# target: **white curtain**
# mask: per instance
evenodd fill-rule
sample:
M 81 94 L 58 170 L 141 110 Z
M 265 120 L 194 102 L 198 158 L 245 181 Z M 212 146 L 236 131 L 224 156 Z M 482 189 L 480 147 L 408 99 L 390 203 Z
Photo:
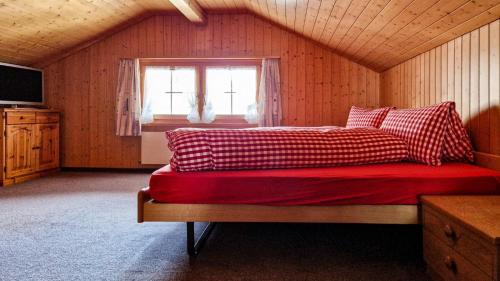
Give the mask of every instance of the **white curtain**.
M 116 101 L 116 136 L 139 136 L 141 133 L 141 125 L 140 120 L 141 112 L 140 83 L 139 64 L 137 59 L 120 59 L 118 78 Z
M 270 58 L 266 59 L 263 59 L 262 65 L 261 76 L 258 95 L 258 104 L 254 112 L 258 117 L 256 118 L 250 114 L 251 112 L 248 113 L 247 120 L 253 120 L 257 119 L 259 126 L 264 127 L 273 127 L 281 125 L 282 117 L 281 95 L 280 90 L 280 81 L 279 64 L 280 60 L 276 58 Z

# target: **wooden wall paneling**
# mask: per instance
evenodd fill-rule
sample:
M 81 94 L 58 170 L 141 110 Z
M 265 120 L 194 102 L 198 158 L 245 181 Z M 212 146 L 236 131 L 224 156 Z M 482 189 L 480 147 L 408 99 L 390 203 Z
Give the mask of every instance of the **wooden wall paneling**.
M 350 105 L 349 100 L 349 93 L 350 95 L 349 88 L 350 88 L 349 71 L 350 66 L 349 61 L 345 58 L 341 58 L 340 63 L 340 67 L 341 71 L 340 76 L 340 106 L 339 123 L 345 125 L 347 120 L 348 109 Z
M 490 49 L 489 47 L 490 55 L 489 61 L 490 87 L 489 103 L 490 115 L 490 153 L 500 155 L 500 68 L 500 21 L 495 21 L 489 25 L 490 29 Z
M 316 94 L 314 92 L 314 45 L 310 42 L 306 42 L 306 48 L 305 53 L 306 51 L 305 70 L 306 83 L 305 92 L 305 110 L 306 114 L 305 125 L 308 126 L 313 126 L 314 122 L 314 115 L 316 114 L 314 111 L 314 98 Z
M 322 104 L 322 118 L 321 123 L 322 125 L 327 124 L 332 124 L 334 123 L 332 111 L 332 102 L 333 98 L 332 83 L 331 78 L 332 80 L 332 58 L 333 54 L 329 51 L 323 48 L 323 65 L 322 72 L 323 70 L 322 77 L 322 84 L 323 88 L 322 91 L 324 96 Z
M 448 53 L 447 51 L 448 56 L 447 61 L 448 63 L 447 68 L 448 66 L 447 74 L 448 72 L 447 85 L 447 94 L 448 92 L 447 100 L 454 100 L 455 93 L 454 90 L 454 85 L 455 87 L 454 80 L 454 67 L 455 59 L 454 52 L 455 50 L 454 45 L 455 41 L 451 41 L 447 43 Z
M 322 119 L 323 111 L 322 113 L 323 97 L 323 84 L 322 86 L 323 78 L 323 59 L 322 48 L 314 46 L 314 51 L 313 56 L 314 54 L 313 65 L 314 69 L 313 73 L 314 73 L 312 78 L 313 84 L 312 93 L 309 94 L 313 97 L 313 125 L 319 125 L 322 123 Z
M 357 65 L 357 71 L 358 87 L 357 91 L 358 97 L 358 105 L 362 107 L 366 107 L 367 105 L 367 80 L 366 82 L 367 76 L 367 69 L 358 64 Z
M 289 88 L 290 84 L 289 75 L 290 60 L 289 55 L 289 41 L 288 39 L 289 33 L 283 30 L 279 30 L 280 32 L 280 72 L 281 88 L 281 92 L 283 97 L 288 97 L 282 99 L 283 117 L 283 123 L 290 124 L 291 122 L 289 104 L 289 98 L 290 92 Z
M 455 47 L 454 52 L 454 96 L 453 100 L 455 101 L 456 105 L 456 109 L 458 113 L 462 116 L 462 85 L 461 87 L 462 79 L 462 37 L 455 39 L 454 46 Z
M 424 91 L 424 95 L 421 103 L 426 105 L 430 103 L 430 53 L 428 52 L 423 55 L 424 63 L 424 69 L 423 67 L 424 73 L 423 79 Z
M 289 59 L 288 78 L 290 82 L 288 85 L 288 117 L 288 121 L 290 125 L 297 125 L 298 119 L 297 105 L 298 93 L 298 80 L 301 75 L 297 75 L 298 63 L 299 56 L 297 46 L 298 41 L 296 36 L 293 36 L 293 34 L 289 34 L 288 39 L 289 43 L 288 44 Z
M 436 94 L 435 103 L 439 103 L 442 99 L 442 95 L 440 94 L 442 87 L 442 75 L 441 71 L 442 67 L 442 49 L 438 47 L 439 48 L 435 48 L 436 52 L 436 67 L 435 71 L 436 83 Z
M 429 52 L 429 100 L 426 102 L 429 104 L 435 104 L 436 102 L 436 63 L 435 58 L 436 60 L 436 54 L 435 56 L 436 50 L 434 49 Z
M 349 69 L 348 76 L 349 74 L 348 93 L 348 103 L 351 105 L 357 105 L 358 103 L 358 93 L 357 88 L 358 84 L 357 73 L 357 68 L 355 64 L 349 64 Z
M 419 56 L 420 57 L 416 57 L 416 61 L 415 70 L 416 74 L 415 83 L 416 90 L 415 91 L 415 106 L 420 108 L 421 104 L 420 102 L 422 95 L 421 89 L 422 91 L 421 82 L 421 57 Z
M 307 77 L 306 63 L 307 59 L 306 54 L 306 41 L 302 40 L 298 40 L 298 52 L 299 60 L 298 58 L 297 77 L 297 97 L 296 101 L 297 113 L 297 126 L 306 126 L 306 89 L 311 89 L 306 87 L 306 75 Z
M 441 91 L 441 101 L 447 101 L 448 99 L 448 50 L 448 46 L 447 44 L 443 44 L 440 48 L 441 48 L 442 54 L 442 65 L 441 72 L 442 76 L 441 81 L 442 86 Z
M 479 104 L 479 30 L 474 30 L 476 31 L 471 32 L 471 55 L 470 62 L 471 66 L 470 97 L 471 102 L 470 107 L 471 120 L 469 127 L 470 127 L 472 140 L 475 145 L 477 142 L 476 138 L 479 136 L 479 118 L 476 117 L 480 115 Z
M 462 59 L 461 88 L 462 98 L 461 117 L 464 123 L 469 130 L 470 114 L 470 72 L 471 74 L 470 67 L 470 34 L 466 34 L 461 38 L 462 42 L 462 56 L 461 54 Z
M 332 54 L 332 96 L 333 94 L 332 101 L 332 107 L 331 111 L 333 116 L 333 124 L 341 124 L 339 110 L 341 107 L 341 97 L 342 93 L 341 92 L 341 57 L 335 54 Z
M 500 115 L 499 108 L 500 98 L 499 55 L 500 19 L 474 30 L 385 71 L 381 76 L 382 99 L 385 105 L 395 105 L 403 107 L 411 107 L 422 106 L 448 100 L 455 101 L 457 110 L 470 133 L 475 148 L 480 154 L 482 158 L 492 158 L 487 155 L 500 155 L 500 142 L 499 129 Z M 401 68 L 410 75 L 399 75 Z M 399 82 L 403 86 L 399 88 L 393 86 Z M 412 102 L 414 94 L 416 98 L 416 103 Z
M 285 125 L 345 125 L 351 102 L 359 105 L 377 106 L 379 102 L 380 75 L 375 72 L 338 55 L 321 45 L 278 27 L 258 17 L 248 14 L 208 14 L 206 26 L 194 26 L 181 16 L 159 15 L 147 19 L 83 49 L 46 67 L 45 85 L 47 104 L 63 110 L 62 135 L 62 167 L 105 167 L 128 168 L 140 167 L 140 137 L 118 137 L 114 135 L 115 96 L 119 59 L 134 57 L 186 57 L 281 56 L 282 88 Z
M 489 73 L 489 30 L 488 26 L 483 26 L 479 31 L 479 79 L 479 108 L 480 112 L 479 117 L 479 136 L 476 144 L 479 151 L 485 152 L 489 152 L 489 145 L 490 141 L 489 130 L 489 122 L 490 118 L 488 109 L 489 105 L 489 84 L 490 80 Z

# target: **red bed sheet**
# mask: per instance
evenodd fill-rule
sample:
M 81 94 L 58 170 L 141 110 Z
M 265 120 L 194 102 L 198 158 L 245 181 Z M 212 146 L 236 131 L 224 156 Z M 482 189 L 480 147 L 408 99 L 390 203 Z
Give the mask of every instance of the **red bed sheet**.
M 372 165 L 295 169 L 227 171 L 175 172 L 168 165 L 154 172 L 150 180 L 150 194 L 157 202 L 193 204 L 251 204 L 280 206 L 301 205 L 343 205 L 366 204 L 370 205 L 389 204 L 418 204 L 420 195 L 443 194 L 449 195 L 468 194 L 500 194 L 500 172 L 495 171 L 464 163 L 445 163 L 441 166 L 436 167 L 413 163 L 373 164 Z

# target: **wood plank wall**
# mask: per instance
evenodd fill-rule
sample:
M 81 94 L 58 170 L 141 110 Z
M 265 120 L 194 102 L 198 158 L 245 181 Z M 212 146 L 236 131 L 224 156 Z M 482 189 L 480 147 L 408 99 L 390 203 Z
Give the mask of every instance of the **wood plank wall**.
M 381 75 L 381 103 L 385 105 L 392 105 L 403 108 L 408 107 L 417 107 L 449 100 L 455 101 L 459 112 L 471 135 L 474 144 L 477 151 L 496 155 L 500 155 L 500 122 L 499 55 L 500 19 L 464 35 L 411 59 L 388 70 Z
M 45 68 L 46 99 L 48 106 L 63 110 L 62 145 L 62 167 L 104 167 L 133 168 L 140 167 L 140 137 L 115 137 L 114 130 L 115 94 L 118 60 L 122 57 L 213 57 L 281 56 L 282 93 L 285 124 L 303 126 L 330 125 L 345 125 L 350 105 L 371 106 L 375 107 L 379 105 L 380 74 L 333 53 L 329 49 L 250 14 L 210 14 L 206 26 L 197 26 L 190 23 L 181 16 L 172 15 L 154 16 L 109 37 Z

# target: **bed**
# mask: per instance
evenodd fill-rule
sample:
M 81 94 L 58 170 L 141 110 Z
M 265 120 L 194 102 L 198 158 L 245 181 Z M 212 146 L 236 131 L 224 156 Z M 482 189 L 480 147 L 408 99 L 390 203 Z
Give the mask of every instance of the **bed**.
M 472 144 L 452 101 L 421 108 L 397 110 L 389 107 L 375 110 L 352 108 L 345 128 L 337 127 L 265 127 L 248 130 L 228 130 L 178 129 L 166 133 L 173 155 L 169 165 L 153 173 L 149 188 L 139 191 L 138 222 L 149 221 L 188 222 L 188 253 L 196 254 L 201 244 L 194 243 L 193 222 L 313 222 L 336 223 L 419 224 L 419 196 L 426 195 L 500 194 L 500 173 L 470 164 L 474 159 Z M 199 241 L 203 243 L 211 228 L 210 224 Z M 491 162 L 499 163 L 498 156 L 491 156 Z
M 321 168 L 231 171 L 175 172 L 168 165 L 154 172 L 151 177 L 149 188 L 142 189 L 138 195 L 138 221 L 187 222 L 188 252 L 192 255 L 196 255 L 213 227 L 209 225 L 203 233 L 199 243 L 194 243 L 193 222 L 278 222 L 412 224 L 420 224 L 419 211 L 419 196 L 426 194 L 500 194 L 500 172 L 465 163 L 446 163 L 439 167 L 435 167 L 408 162 Z

